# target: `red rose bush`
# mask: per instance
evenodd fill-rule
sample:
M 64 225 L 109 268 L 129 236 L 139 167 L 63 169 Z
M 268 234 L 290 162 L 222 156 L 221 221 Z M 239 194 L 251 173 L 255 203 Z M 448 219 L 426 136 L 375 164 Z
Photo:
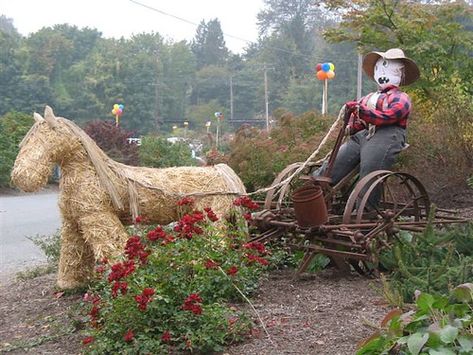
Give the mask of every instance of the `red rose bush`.
M 241 291 L 246 297 L 257 288 L 259 280 L 269 264 L 270 253 L 264 244 L 257 242 L 248 243 L 246 219 L 242 216 L 258 207 L 248 197 L 236 199 L 235 204 L 238 208 L 224 228 L 211 208 L 206 208 L 202 211 L 193 210 L 193 200 L 188 198 L 179 201 L 178 205 L 186 207 L 181 219 L 172 226 L 146 226 L 138 223 L 147 219 L 145 215 L 137 219 L 137 224 L 131 228 L 132 234 L 126 244 L 123 259 L 113 261 L 103 260 L 97 266 L 96 281 L 83 298 L 88 314 L 88 325 L 84 335 L 83 344 L 86 353 L 139 353 L 210 352 L 222 351 L 225 345 L 242 339 L 252 330 L 248 315 L 237 310 L 234 304 L 230 307 L 227 303 L 242 301 Z

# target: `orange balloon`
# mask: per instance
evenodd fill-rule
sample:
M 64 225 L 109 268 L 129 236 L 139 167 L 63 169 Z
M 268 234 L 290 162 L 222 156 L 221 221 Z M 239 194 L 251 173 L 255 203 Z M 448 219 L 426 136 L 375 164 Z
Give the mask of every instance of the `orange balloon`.
M 318 80 L 323 80 L 327 79 L 327 73 L 322 70 L 321 70 L 316 73 L 316 76 Z
M 335 75 L 334 71 L 330 71 L 326 73 L 328 79 L 332 79 L 336 76 Z

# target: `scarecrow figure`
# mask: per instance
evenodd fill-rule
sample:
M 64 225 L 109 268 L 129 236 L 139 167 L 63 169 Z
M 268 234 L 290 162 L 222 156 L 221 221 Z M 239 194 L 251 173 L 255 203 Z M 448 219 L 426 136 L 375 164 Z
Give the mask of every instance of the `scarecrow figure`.
M 332 183 L 336 184 L 360 163 L 360 169 L 359 173 L 361 178 L 373 171 L 383 169 L 389 170 L 393 165 L 397 156 L 406 146 L 406 131 L 408 120 L 411 110 L 411 102 L 409 96 L 401 90 L 399 86 L 408 85 L 416 81 L 420 75 L 418 67 L 414 61 L 406 57 L 401 49 L 396 48 L 381 52 L 372 52 L 366 55 L 363 60 L 363 69 L 367 75 L 375 81 L 378 86 L 378 90 L 363 97 L 358 101 L 350 101 L 346 103 L 346 109 L 352 112 L 347 128 L 351 137 L 340 149 L 336 158 L 331 175 Z M 370 196 L 368 203 L 373 209 L 377 205 L 380 195 L 380 190 Z M 326 169 L 326 164 L 313 174 L 319 175 Z

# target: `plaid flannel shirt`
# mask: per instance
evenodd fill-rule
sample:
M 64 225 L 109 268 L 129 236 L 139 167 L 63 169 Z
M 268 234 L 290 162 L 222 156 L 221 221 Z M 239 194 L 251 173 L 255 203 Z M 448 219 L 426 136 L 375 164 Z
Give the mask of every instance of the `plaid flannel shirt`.
M 411 111 L 411 102 L 408 95 L 395 86 L 390 86 L 382 90 L 377 100 L 376 107 L 375 109 L 370 109 L 367 105 L 370 95 L 365 96 L 360 100 L 359 113 L 359 118 L 366 122 L 376 126 L 393 125 L 397 125 L 405 129 L 407 126 L 407 120 Z

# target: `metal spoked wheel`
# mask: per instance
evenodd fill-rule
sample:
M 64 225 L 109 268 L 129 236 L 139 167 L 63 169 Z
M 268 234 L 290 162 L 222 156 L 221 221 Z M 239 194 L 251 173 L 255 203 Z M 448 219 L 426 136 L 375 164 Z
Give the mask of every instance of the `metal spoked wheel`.
M 430 210 L 430 200 L 425 189 L 418 179 L 409 174 L 384 170 L 378 170 L 367 175 L 358 182 L 348 199 L 343 216 L 343 223 L 366 224 L 372 226 L 360 231 L 364 236 L 367 253 L 371 255 L 372 262 L 351 262 L 352 266 L 360 273 L 369 274 L 376 270 L 379 266 L 379 253 L 384 247 L 389 247 L 393 237 L 400 230 L 421 231 L 423 223 L 427 220 Z M 375 206 L 370 204 L 372 197 L 378 195 L 379 203 Z
M 427 219 L 430 209 L 430 200 L 425 189 L 418 179 L 409 174 L 384 170 L 379 170 L 371 173 L 360 180 L 349 197 L 343 215 L 343 223 L 361 223 L 367 214 L 373 217 L 384 218 L 386 213 L 390 213 L 390 218 L 395 222 L 402 223 L 402 221 L 422 221 Z M 381 197 L 377 206 L 372 206 L 369 201 L 376 193 Z
M 282 188 L 278 190 L 270 190 L 267 194 L 265 199 L 264 208 L 269 210 L 274 209 L 279 210 L 284 207 L 289 207 L 291 203 L 290 200 L 290 196 L 293 189 L 293 182 L 289 183 Z M 280 183 L 293 174 L 302 164 L 301 162 L 297 162 L 288 166 L 279 173 L 273 182 L 272 186 L 276 185 Z

